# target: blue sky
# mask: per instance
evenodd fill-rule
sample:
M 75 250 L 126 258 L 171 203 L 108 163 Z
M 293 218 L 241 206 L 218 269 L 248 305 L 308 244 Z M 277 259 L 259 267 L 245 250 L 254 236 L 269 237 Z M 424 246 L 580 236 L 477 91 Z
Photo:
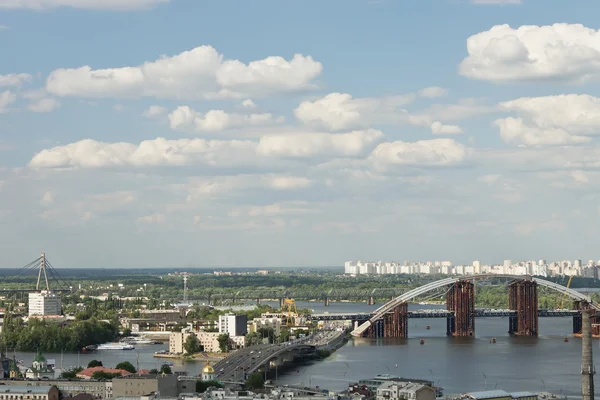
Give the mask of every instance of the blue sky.
M 600 133 L 600 27 L 594 17 L 600 7 L 595 1 L 533 1 L 424 0 L 339 1 L 61 0 L 0 0 L 0 267 L 24 264 L 44 250 L 56 266 L 261 266 L 340 265 L 347 260 L 438 260 L 500 262 L 505 259 L 596 259 L 600 152 L 596 136 Z

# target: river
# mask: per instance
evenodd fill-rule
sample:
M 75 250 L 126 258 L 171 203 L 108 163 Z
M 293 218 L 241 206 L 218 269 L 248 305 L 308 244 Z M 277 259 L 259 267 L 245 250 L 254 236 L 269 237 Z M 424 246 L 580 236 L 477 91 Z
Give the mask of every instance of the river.
M 350 383 L 384 373 L 410 378 L 430 379 L 443 388 L 445 393 L 457 393 L 495 388 L 510 391 L 535 391 L 546 390 L 578 398 L 580 391 L 580 374 L 581 340 L 572 336 L 572 318 L 540 318 L 540 336 L 536 338 L 512 337 L 508 335 L 508 318 L 477 318 L 476 323 L 476 338 L 458 338 L 446 337 L 445 319 L 410 319 L 408 339 L 372 339 L 354 338 L 326 360 L 305 365 L 279 375 L 278 384 L 316 385 L 334 390 L 343 390 Z M 134 351 L 114 351 L 106 350 L 93 354 L 64 354 L 62 363 L 64 368 L 76 365 L 86 365 L 91 359 L 98 359 L 106 366 L 114 367 L 120 361 L 128 361 L 145 369 L 158 368 L 164 360 L 152 357 L 154 351 L 167 348 L 166 345 L 137 345 Z M 316 312 L 359 312 L 373 310 L 381 305 L 370 306 L 365 303 L 332 303 L 327 307 L 317 302 L 298 302 L 296 307 L 312 309 Z M 175 363 L 173 370 L 187 371 L 189 375 L 198 374 L 205 363 L 198 361 L 169 360 Z M 34 355 L 30 353 L 16 353 L 17 357 L 30 365 Z M 48 359 L 54 358 L 59 368 L 61 363 L 61 354 L 45 354 Z M 439 306 L 410 305 L 410 309 L 434 308 Z M 600 345 L 595 344 L 596 358 L 600 357 Z M 425 344 L 420 345 L 419 338 L 425 338 Z M 562 341 L 565 336 L 570 337 L 568 342 Z M 497 339 L 496 343 L 489 342 L 492 337 Z

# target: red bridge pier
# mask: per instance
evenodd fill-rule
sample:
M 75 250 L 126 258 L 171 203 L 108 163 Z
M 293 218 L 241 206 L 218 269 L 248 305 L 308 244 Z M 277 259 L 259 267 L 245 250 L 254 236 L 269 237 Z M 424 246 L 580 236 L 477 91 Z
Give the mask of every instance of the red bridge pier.
M 595 309 L 590 306 L 588 302 L 584 301 L 574 301 L 574 309 L 582 311 L 583 310 L 591 310 L 592 334 L 593 337 L 600 337 L 600 316 Z M 573 334 L 576 336 L 581 336 L 582 332 L 582 314 L 580 313 L 577 315 L 573 316 Z
M 382 319 L 378 320 L 367 329 L 364 335 L 371 338 L 377 338 L 381 337 L 388 338 L 404 338 L 408 337 L 408 303 L 403 302 L 397 306 L 390 312 L 384 315 Z
M 525 336 L 538 336 L 538 305 L 537 282 L 523 279 L 524 280 L 516 280 L 510 283 L 508 287 L 509 293 L 509 309 L 517 312 L 516 316 L 509 319 L 509 333 L 514 335 Z
M 446 296 L 446 304 L 447 310 L 452 312 L 454 315 L 448 318 L 447 336 L 471 337 L 475 335 L 475 311 L 474 284 L 467 280 L 460 280 L 451 285 Z

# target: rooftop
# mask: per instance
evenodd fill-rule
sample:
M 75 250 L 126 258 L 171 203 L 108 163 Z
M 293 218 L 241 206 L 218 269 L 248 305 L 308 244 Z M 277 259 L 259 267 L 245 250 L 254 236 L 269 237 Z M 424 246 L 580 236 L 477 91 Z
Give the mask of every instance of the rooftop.
M 119 373 L 123 376 L 127 375 L 131 375 L 131 372 L 122 369 L 106 368 L 102 366 L 99 366 L 95 367 L 87 368 L 77 373 L 78 376 L 92 377 L 94 373 L 98 372 L 102 372 L 114 374 L 115 373 Z
M 466 393 L 462 396 L 470 397 L 479 400 L 498 398 L 505 397 L 513 397 L 508 393 L 502 390 L 490 390 L 488 391 L 483 391 Z
M 47 394 L 51 388 L 51 386 L 37 386 L 15 385 L 5 386 L 0 386 L 0 393 L 26 393 L 43 394 Z
M 532 397 L 536 397 L 539 395 L 536 393 L 529 392 L 523 391 L 519 392 L 512 392 L 510 393 L 513 398 Z

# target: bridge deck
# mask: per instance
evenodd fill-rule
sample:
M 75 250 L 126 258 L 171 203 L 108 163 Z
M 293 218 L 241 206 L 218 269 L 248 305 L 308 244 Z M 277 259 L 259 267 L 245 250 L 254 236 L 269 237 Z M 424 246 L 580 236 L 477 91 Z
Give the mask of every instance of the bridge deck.
M 317 314 L 312 314 L 308 317 L 313 320 L 321 320 L 325 321 L 330 320 L 369 320 L 375 314 L 367 313 L 319 313 Z M 439 310 L 425 310 L 409 311 L 407 314 L 408 318 L 446 318 L 452 314 L 452 312 L 441 309 Z M 475 317 L 504 317 L 516 315 L 516 311 L 508 310 L 489 310 L 479 309 L 475 311 Z M 581 312 L 574 310 L 538 310 L 538 317 L 567 317 L 579 314 Z

